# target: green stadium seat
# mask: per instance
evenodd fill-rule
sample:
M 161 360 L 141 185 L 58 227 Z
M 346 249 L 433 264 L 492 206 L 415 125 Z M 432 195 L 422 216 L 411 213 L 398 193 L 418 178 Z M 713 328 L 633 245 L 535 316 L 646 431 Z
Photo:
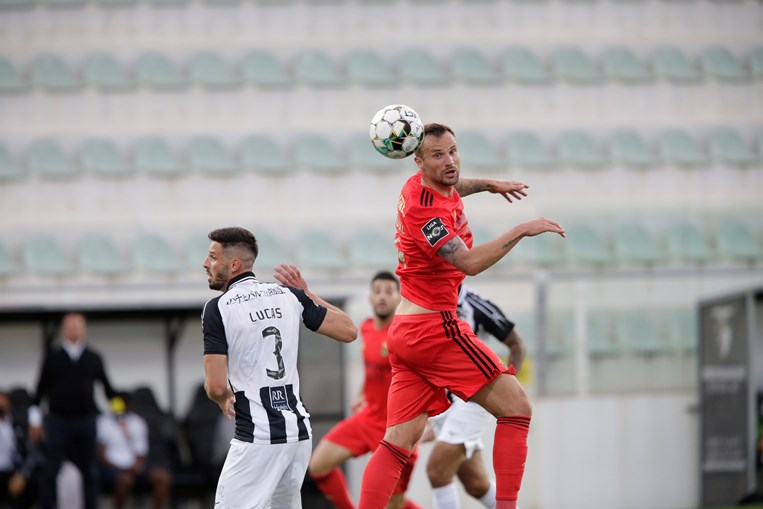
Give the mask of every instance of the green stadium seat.
M 26 165 L 30 172 L 46 177 L 63 178 L 70 177 L 77 173 L 77 169 L 71 164 L 68 158 L 57 142 L 51 139 L 40 139 L 33 142 L 27 150 L 26 155 Z
M 712 46 L 704 50 L 702 54 L 702 63 L 705 74 L 716 79 L 727 81 L 736 81 L 748 79 L 750 76 L 748 72 L 737 58 L 733 55 L 729 49 L 721 46 Z
M 219 89 L 232 88 L 240 85 L 241 81 L 240 79 L 226 61 L 219 55 L 213 52 L 206 51 L 194 54 L 188 62 L 188 75 L 191 82 L 199 86 L 209 89 Z
M 699 344 L 699 332 L 698 319 L 696 310 L 689 308 L 679 308 L 675 309 L 670 309 L 665 311 L 667 326 L 667 331 L 668 339 L 673 347 L 686 352 L 696 352 Z
M 331 235 L 322 231 L 312 230 L 303 232 L 297 240 L 295 253 L 297 260 L 298 266 L 302 267 L 319 269 L 324 270 L 337 270 L 345 268 L 347 264 L 340 248 L 338 244 Z
M 30 70 L 30 81 L 35 86 L 50 91 L 71 91 L 79 88 L 81 84 L 75 74 L 59 56 L 52 54 L 43 54 L 35 58 L 32 62 Z
M 100 139 L 90 139 L 83 142 L 80 152 L 80 165 L 83 171 L 92 173 L 102 176 L 125 176 L 133 173 L 133 168 L 127 164 L 125 160 L 110 140 Z
M 719 162 L 737 165 L 744 165 L 754 163 L 758 159 L 741 135 L 736 129 L 727 127 L 713 129 L 710 133 L 708 141 L 709 151 L 714 160 Z
M 142 85 L 154 89 L 177 89 L 185 87 L 186 81 L 178 68 L 164 55 L 153 52 L 148 52 L 140 55 L 135 63 L 135 74 L 137 82 Z
M 253 135 L 246 138 L 242 143 L 239 148 L 241 164 L 245 170 L 252 170 L 263 174 L 274 175 L 284 174 L 293 169 L 293 164 L 286 155 L 283 149 L 270 137 L 266 135 Z
M 86 272 L 102 275 L 119 275 L 127 272 L 127 265 L 123 260 L 117 248 L 110 238 L 99 234 L 91 234 L 80 239 L 77 246 L 77 257 L 80 269 Z
M 613 132 L 609 141 L 610 152 L 612 160 L 625 166 L 639 168 L 644 168 L 652 166 L 656 163 L 656 158 L 652 151 L 639 133 L 630 129 L 620 129 Z
M 670 225 L 666 234 L 666 240 L 667 252 L 670 258 L 677 261 L 687 263 L 705 263 L 710 261 L 714 258 L 714 254 L 711 248 L 706 234 L 697 226 L 687 221 L 680 221 Z
M 246 82 L 259 87 L 274 87 L 272 88 L 286 87 L 292 84 L 292 80 L 280 61 L 272 54 L 266 51 L 257 50 L 246 53 L 239 64 L 241 75 Z
M 133 162 L 134 166 L 137 171 L 159 176 L 177 176 L 184 173 L 185 169 L 173 151 L 165 140 L 159 137 L 147 137 L 137 140 L 133 148 Z
M 347 145 L 347 151 L 349 160 L 349 164 L 353 167 L 380 173 L 386 173 L 398 170 L 406 166 L 400 162 L 384 156 L 376 151 L 367 134 L 358 134 L 351 137 Z
M 618 259 L 627 264 L 648 265 L 652 265 L 658 263 L 661 259 L 662 254 L 660 248 L 659 243 L 652 234 L 645 229 L 642 225 L 634 222 L 624 222 L 616 227 L 614 234 L 614 252 Z
M 350 52 L 346 60 L 346 66 L 348 78 L 352 81 L 371 87 L 378 86 L 394 86 L 397 82 L 395 76 L 389 64 L 376 52 L 372 50 L 362 49 L 357 49 Z
M 532 169 L 549 168 L 557 163 L 556 159 L 548 150 L 538 136 L 529 132 L 522 131 L 511 133 L 508 138 L 506 145 L 509 160 L 512 165 Z
M 341 85 L 344 81 L 335 63 L 329 56 L 322 52 L 317 51 L 305 51 L 297 55 L 293 64 L 294 68 L 294 73 L 297 80 L 317 87 Z
M 0 57 L 0 93 L 16 93 L 24 91 L 27 87 L 25 81 L 20 73 L 12 63 L 10 60 L 5 57 Z
M 642 83 L 652 80 L 652 74 L 640 59 L 628 48 L 621 46 L 615 46 L 607 49 L 602 56 L 602 67 L 605 78 L 626 83 Z
M 600 78 L 600 74 L 593 61 L 577 47 L 563 47 L 555 50 L 552 55 L 552 67 L 557 78 L 576 84 L 589 84 L 598 82 Z
M 386 236 L 376 231 L 368 230 L 364 230 L 356 233 L 349 239 L 349 248 L 350 260 L 355 267 L 360 267 L 368 269 L 384 269 L 393 270 L 396 266 L 398 262 L 397 251 L 394 246 L 394 236 L 393 232 Z
M 133 266 L 139 271 L 144 271 L 150 273 L 173 274 L 177 273 L 183 270 L 183 266 L 171 246 L 165 238 L 155 234 L 143 233 L 136 237 L 132 246 Z
M 278 238 L 268 231 L 255 229 L 253 230 L 258 244 L 259 253 L 254 265 L 256 273 L 261 280 L 272 280 L 273 268 L 281 263 L 290 263 L 288 252 L 284 244 Z
M 462 47 L 456 48 L 450 56 L 450 70 L 453 77 L 458 80 L 472 84 L 495 84 L 498 80 L 498 73 L 486 56 L 478 50 L 473 48 Z
M 441 65 L 432 55 L 422 48 L 409 48 L 401 53 L 396 60 L 399 67 L 399 73 L 402 79 L 408 81 L 421 85 L 446 85 L 449 81 L 448 77 Z
M 722 257 L 746 263 L 754 263 L 763 259 L 763 252 L 759 241 L 748 224 L 737 218 L 725 218 L 720 221 L 716 229 L 717 233 L 716 237 L 719 252 Z
M 15 179 L 24 175 L 24 173 L 19 165 L 15 162 L 13 157 L 4 145 L 0 143 L 0 181 Z
M 700 165 L 707 162 L 707 157 L 700 147 L 697 141 L 686 131 L 682 129 L 670 129 L 660 133 L 657 140 L 661 158 L 663 162 L 691 166 Z
M 616 356 L 621 353 L 622 347 L 615 332 L 614 326 L 611 318 L 612 312 L 607 310 L 591 310 L 586 317 L 587 347 L 589 355 L 596 358 Z M 572 331 L 575 330 L 573 326 Z
M 536 317 L 531 313 L 513 313 L 508 317 L 515 325 L 516 333 L 517 333 L 525 345 L 530 355 L 535 355 L 537 351 L 537 334 Z
M 664 46 L 657 49 L 652 56 L 653 67 L 655 74 L 659 77 L 670 81 L 679 82 L 696 82 L 701 80 L 702 76 L 690 59 L 678 48 L 670 46 Z
M 104 91 L 116 91 L 127 90 L 134 86 L 134 83 L 120 63 L 113 56 L 103 53 L 97 53 L 91 55 L 86 59 L 83 70 L 83 77 L 86 84 L 97 88 Z
M 23 263 L 24 267 L 27 272 L 45 276 L 63 276 L 72 274 L 74 270 L 62 247 L 56 239 L 50 236 L 44 235 L 36 235 L 26 240 L 23 247 Z
M 616 335 L 625 348 L 635 353 L 648 356 L 657 355 L 669 352 L 673 349 L 669 341 L 660 334 L 655 315 L 648 310 L 641 309 L 618 312 L 616 318 Z
M 587 169 L 599 168 L 608 163 L 608 158 L 589 134 L 579 130 L 568 130 L 561 133 L 556 141 L 559 158 L 562 163 L 576 168 Z
M 548 358 L 555 359 L 568 356 L 573 352 L 575 340 L 575 320 L 572 311 L 555 311 L 548 314 L 548 323 L 546 329 L 545 348 L 545 352 Z
M 495 170 L 503 168 L 505 166 L 493 144 L 480 132 L 476 131 L 463 131 L 458 134 L 458 150 L 460 154 L 462 164 L 468 168 L 474 168 L 480 170 Z
M 234 174 L 240 172 L 240 167 L 226 148 L 219 139 L 209 136 L 200 136 L 192 139 L 187 148 L 187 157 L 189 168 L 194 171 L 200 171 L 207 174 L 217 176 L 225 176 Z
M 613 260 L 613 256 L 607 241 L 602 234 L 593 227 L 587 224 L 577 223 L 566 227 L 566 237 L 565 242 L 567 247 L 566 252 L 570 261 L 579 264 L 589 266 L 599 266 L 611 264 Z
M 758 46 L 751 51 L 750 58 L 750 66 L 752 75 L 756 78 L 760 78 L 763 77 L 763 46 Z
M 565 264 L 567 255 L 565 239 L 556 234 L 547 233 L 530 238 L 525 239 L 505 257 L 502 259 L 509 263 L 514 260 L 518 261 L 522 260 L 539 267 L 550 269 L 559 268 Z
M 208 255 L 211 241 L 205 234 L 199 234 L 188 237 L 185 247 L 185 256 L 186 266 L 190 269 L 203 270 L 202 267 L 204 262 Z
M 307 168 L 320 173 L 336 173 L 346 171 L 347 167 L 336 149 L 329 140 L 329 139 L 319 135 L 302 135 L 296 140 L 294 151 L 297 164 L 300 167 Z
M 0 278 L 4 278 L 12 276 L 17 274 L 19 270 L 16 263 L 8 249 L 4 243 L 0 242 Z
M 501 72 L 504 78 L 526 84 L 539 84 L 551 82 L 551 76 L 541 61 L 529 49 L 522 47 L 513 47 L 506 50 L 500 57 L 500 66 Z

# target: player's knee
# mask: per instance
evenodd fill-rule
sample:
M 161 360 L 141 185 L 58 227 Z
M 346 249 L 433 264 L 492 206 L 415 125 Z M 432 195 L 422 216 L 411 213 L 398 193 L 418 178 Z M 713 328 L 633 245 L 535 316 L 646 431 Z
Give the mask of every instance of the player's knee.
M 460 479 L 468 495 L 474 498 L 480 499 L 486 494 L 490 486 L 490 483 L 488 479 L 480 476 L 469 475 L 460 477 Z
M 430 462 L 427 465 L 427 475 L 431 486 L 436 488 L 444 486 L 448 484 L 452 481 L 452 477 L 449 472 L 444 466 L 442 462 Z

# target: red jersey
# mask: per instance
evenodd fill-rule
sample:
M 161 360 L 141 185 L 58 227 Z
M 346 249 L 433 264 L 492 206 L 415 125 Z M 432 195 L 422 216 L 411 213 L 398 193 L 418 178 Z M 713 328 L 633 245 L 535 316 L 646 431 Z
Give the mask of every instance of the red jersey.
M 401 192 L 397 207 L 396 236 L 395 242 L 398 250 L 399 263 L 396 271 L 401 283 L 401 295 L 414 303 L 427 309 L 438 311 L 455 311 L 458 300 L 458 287 L 465 277 L 462 272 L 439 256 L 437 252 L 447 241 L 459 235 L 470 250 L 474 241 L 463 211 L 463 203 L 457 191 L 447 197 L 422 184 L 422 175 L 420 171 L 406 181 Z
M 387 343 L 387 336 L 389 325 L 379 330 L 376 329 L 373 318 L 369 318 L 362 323 L 360 329 L 363 345 L 363 356 L 365 368 L 364 396 L 367 404 L 363 411 L 378 418 L 383 422 L 386 422 L 388 392 L 391 381 L 391 369 L 388 356 Z

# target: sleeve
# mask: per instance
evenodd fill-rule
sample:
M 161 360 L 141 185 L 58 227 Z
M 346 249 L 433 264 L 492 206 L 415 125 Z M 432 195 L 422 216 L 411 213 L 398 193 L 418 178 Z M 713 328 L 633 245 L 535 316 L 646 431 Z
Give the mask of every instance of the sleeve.
M 50 376 L 50 349 L 46 349 L 41 367 L 39 376 L 34 395 L 31 402 L 31 406 L 39 406 L 42 400 L 46 395 L 48 391 L 49 380 Z
M 473 320 L 476 325 L 475 333 L 480 327 L 503 343 L 508 337 L 516 324 L 507 319 L 499 307 L 490 301 L 468 290 L 465 299 L 472 308 L 474 313 Z
M 132 417 L 135 417 L 133 421 L 133 432 L 131 438 L 131 443 L 134 453 L 138 456 L 148 456 L 149 448 L 148 428 L 145 420 L 136 414 L 132 414 Z
M 302 321 L 308 329 L 315 331 L 320 327 L 324 320 L 328 310 L 324 307 L 317 304 L 302 290 L 293 287 L 287 286 L 285 288 L 289 290 L 298 300 L 303 307 L 302 316 Z
M 218 304 L 219 297 L 216 297 L 205 304 L 201 317 L 204 346 L 204 354 L 220 354 L 227 355 L 228 349 L 224 326 Z
M 429 258 L 433 257 L 442 246 L 449 240 L 457 236 L 454 220 L 451 213 L 445 207 L 420 207 L 414 204 L 406 213 L 406 231 L 410 232 L 413 241 Z

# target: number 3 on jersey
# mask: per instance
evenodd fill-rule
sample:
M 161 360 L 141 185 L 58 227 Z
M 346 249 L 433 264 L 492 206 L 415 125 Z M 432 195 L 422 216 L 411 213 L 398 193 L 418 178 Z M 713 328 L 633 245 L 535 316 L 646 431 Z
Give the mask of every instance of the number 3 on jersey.
M 273 326 L 267 326 L 262 332 L 263 339 L 267 340 L 269 336 L 273 336 L 275 340 L 275 347 L 273 353 L 276 358 L 278 369 L 276 370 L 266 369 L 267 376 L 277 380 L 285 377 L 285 368 L 283 358 L 281 355 L 282 343 L 282 338 L 279 329 Z

